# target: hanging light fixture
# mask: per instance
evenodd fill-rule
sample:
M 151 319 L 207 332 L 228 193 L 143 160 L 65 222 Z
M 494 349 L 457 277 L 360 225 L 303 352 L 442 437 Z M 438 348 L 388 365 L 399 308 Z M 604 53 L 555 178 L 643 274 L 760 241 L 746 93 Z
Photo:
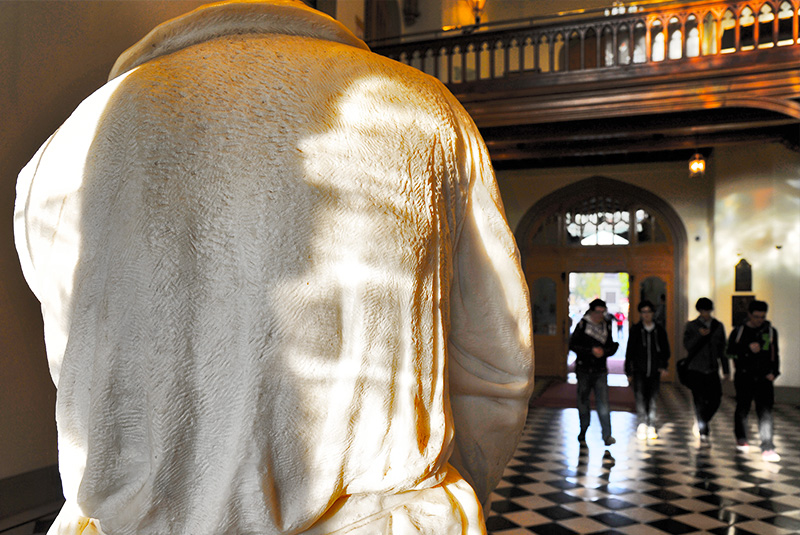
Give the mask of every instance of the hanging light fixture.
M 475 20 L 475 25 L 480 25 L 480 17 L 486 3 L 486 0 L 466 0 L 470 7 L 473 13 Z
M 704 175 L 706 164 L 704 157 L 697 151 L 692 157 L 689 162 L 689 166 L 690 176 L 694 178 L 700 177 Z

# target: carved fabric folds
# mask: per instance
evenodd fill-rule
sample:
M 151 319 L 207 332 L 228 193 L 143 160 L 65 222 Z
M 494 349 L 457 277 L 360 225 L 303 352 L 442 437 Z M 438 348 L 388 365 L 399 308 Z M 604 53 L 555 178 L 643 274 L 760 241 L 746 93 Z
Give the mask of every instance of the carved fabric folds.
M 514 240 L 507 224 L 485 146 L 469 116 L 441 83 L 417 71 L 376 55 L 337 22 L 295 1 L 214 4 L 163 24 L 122 56 L 109 83 L 84 101 L 21 172 L 17 187 L 15 238 L 26 279 L 42 304 L 49 366 L 56 386 L 60 468 L 67 502 L 49 533 L 178 534 L 484 533 L 481 510 L 516 445 L 525 420 L 533 370 L 529 299 Z

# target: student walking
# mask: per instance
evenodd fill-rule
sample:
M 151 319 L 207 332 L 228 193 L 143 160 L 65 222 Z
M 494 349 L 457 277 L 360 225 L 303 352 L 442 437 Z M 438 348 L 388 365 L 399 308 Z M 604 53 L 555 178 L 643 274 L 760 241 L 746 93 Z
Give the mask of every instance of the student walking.
M 580 426 L 579 442 L 584 443 L 586 432 L 590 424 L 590 393 L 594 390 L 597 411 L 601 426 L 603 440 L 607 447 L 617 442 L 611 434 L 610 411 L 608 399 L 607 368 L 607 357 L 615 354 L 619 344 L 612 340 L 611 323 L 606 317 L 607 305 L 602 299 L 595 299 L 589 305 L 589 310 L 579 322 L 570 338 L 569 348 L 576 353 L 577 397 L 577 407 L 579 412 Z
M 745 452 L 749 450 L 747 435 L 747 420 L 751 405 L 754 400 L 759 424 L 759 435 L 761 442 L 762 458 L 769 462 L 778 462 L 781 458 L 775 451 L 773 440 L 773 421 L 772 410 L 774 403 L 774 380 L 780 375 L 778 333 L 766 318 L 768 307 L 767 302 L 755 300 L 749 303 L 747 320 L 732 331 L 727 348 L 728 355 L 734 360 L 735 366 L 734 384 L 736 391 L 736 407 L 734 417 L 734 428 L 738 450 Z
M 637 437 L 641 440 L 658 438 L 656 426 L 656 400 L 660 387 L 660 383 L 667 373 L 670 350 L 666 330 L 654 321 L 654 306 L 650 301 L 644 300 L 637 307 L 641 320 L 630 328 L 625 359 L 625 373 L 628 377 L 629 383 L 633 385 L 638 420 Z
M 699 314 L 697 318 L 687 323 L 684 331 L 683 344 L 688 353 L 689 385 L 692 392 L 696 419 L 696 432 L 701 445 L 709 445 L 709 423 L 720 406 L 722 393 L 721 383 L 719 375 L 719 367 L 722 366 L 724 378 L 729 379 L 729 364 L 725 352 L 725 336 L 724 327 L 719 321 L 712 317 L 713 303 L 710 299 L 704 297 L 697 300 L 696 307 Z

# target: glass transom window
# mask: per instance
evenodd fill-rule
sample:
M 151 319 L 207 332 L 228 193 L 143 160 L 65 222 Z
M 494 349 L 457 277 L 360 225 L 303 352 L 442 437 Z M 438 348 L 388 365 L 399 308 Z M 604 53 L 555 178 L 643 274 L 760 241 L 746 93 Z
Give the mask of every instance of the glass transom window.
M 627 205 L 614 198 L 604 197 L 591 197 L 568 206 L 559 212 L 551 214 L 542 220 L 540 225 L 533 237 L 532 244 L 537 245 L 602 246 L 627 246 L 632 244 L 663 243 L 667 241 L 667 236 L 660 221 L 651 213 L 641 206 Z

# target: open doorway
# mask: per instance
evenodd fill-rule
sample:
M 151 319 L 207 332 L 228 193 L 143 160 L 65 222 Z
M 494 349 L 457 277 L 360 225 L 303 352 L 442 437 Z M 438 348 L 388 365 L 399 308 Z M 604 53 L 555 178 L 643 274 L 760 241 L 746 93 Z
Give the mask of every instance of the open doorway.
M 624 371 L 625 353 L 629 329 L 630 291 L 630 278 L 627 272 L 571 272 L 568 277 L 569 327 L 570 335 L 574 328 L 587 311 L 591 301 L 596 298 L 606 301 L 608 318 L 612 325 L 612 337 L 619 345 L 619 349 L 614 355 L 609 357 L 607 363 L 609 371 L 608 382 L 609 386 L 629 386 Z M 573 384 L 577 382 L 575 371 L 576 354 L 570 350 L 567 356 L 567 382 Z
M 643 299 L 651 300 L 658 312 L 658 320 L 666 327 L 671 347 L 676 347 L 682 335 L 682 323 L 679 319 L 688 315 L 685 291 L 688 266 L 686 252 L 687 236 L 681 219 L 671 206 L 653 194 L 632 184 L 596 176 L 566 186 L 544 197 L 528 210 L 518 225 L 515 233 L 531 295 L 537 376 L 565 380 L 568 375 L 567 344 L 572 325 L 586 310 L 569 310 L 569 273 L 625 273 L 629 275 L 630 292 L 617 298 L 627 297 L 628 311 L 633 311 L 632 323 L 638 321 L 636 306 Z M 626 342 L 627 325 L 624 321 L 622 336 Z M 611 380 L 625 379 L 620 375 Z M 607 235 L 608 230 L 617 237 Z M 623 356 L 621 352 L 613 362 Z

